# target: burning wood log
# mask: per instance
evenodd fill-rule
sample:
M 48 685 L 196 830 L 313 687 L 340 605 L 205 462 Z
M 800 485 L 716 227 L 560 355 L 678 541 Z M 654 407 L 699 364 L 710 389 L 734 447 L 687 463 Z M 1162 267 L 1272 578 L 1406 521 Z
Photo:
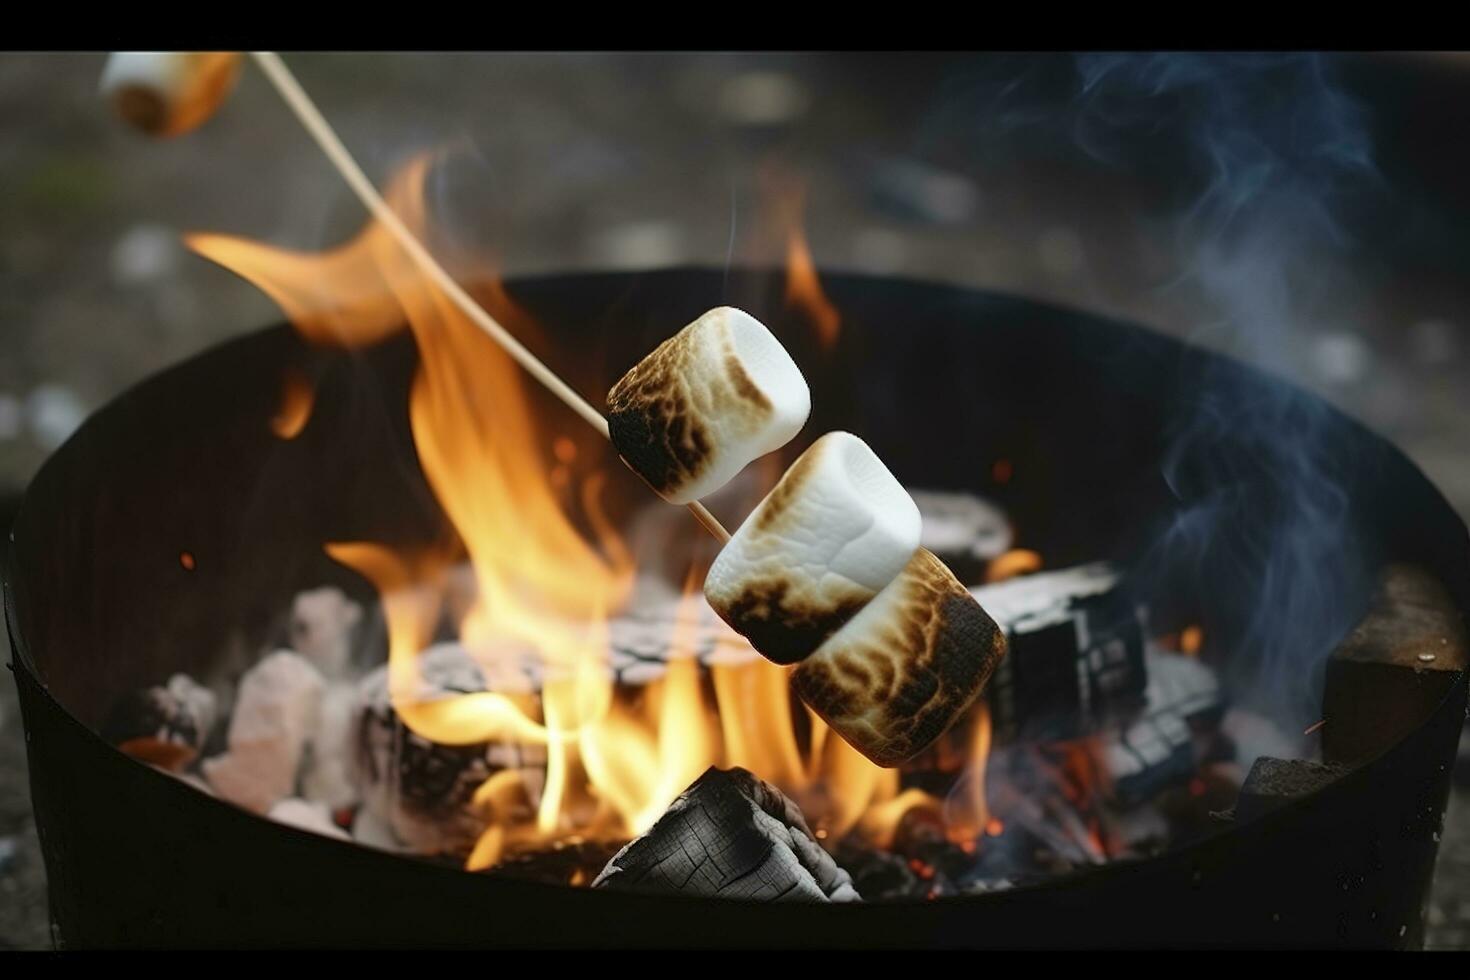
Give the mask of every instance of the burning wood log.
M 440 745 L 408 729 L 394 709 L 388 691 L 388 673 L 386 665 L 363 678 L 356 691 L 354 780 L 362 795 L 363 807 L 374 819 L 367 825 L 380 835 L 384 827 L 406 848 L 419 854 L 467 854 L 485 827 L 485 816 L 474 804 L 474 792 L 493 774 L 504 769 L 519 770 L 529 794 L 538 795 L 546 759 L 543 747 L 496 743 L 456 746 Z M 423 700 L 486 690 L 484 673 L 464 649 L 454 644 L 440 644 L 421 653 L 417 661 Z
M 1429 572 L 1419 567 L 1397 564 L 1384 569 L 1370 611 L 1328 660 L 1323 710 L 1322 749 L 1325 761 L 1353 766 L 1380 755 L 1415 728 L 1441 703 L 1470 659 L 1470 646 L 1465 625 L 1447 591 Z
M 593 882 L 593 887 L 664 892 L 713 897 L 775 901 L 852 901 L 860 899 L 849 877 L 817 843 L 796 806 L 778 790 L 743 769 L 721 770 L 711 768 L 678 797 L 648 832 L 619 851 Z

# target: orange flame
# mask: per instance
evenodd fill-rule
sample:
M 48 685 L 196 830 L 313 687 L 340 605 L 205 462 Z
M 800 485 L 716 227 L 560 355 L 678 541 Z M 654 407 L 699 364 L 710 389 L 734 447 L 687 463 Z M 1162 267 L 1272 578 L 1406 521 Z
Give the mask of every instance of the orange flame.
M 806 183 L 802 178 L 768 168 L 763 175 L 766 196 L 778 226 L 784 229 L 786 252 L 786 281 L 784 299 L 787 306 L 800 312 L 810 323 L 823 350 L 831 351 L 840 337 L 841 315 L 826 295 L 822 287 L 804 227 Z
M 218 235 L 190 234 L 189 246 L 251 280 L 276 299 L 304 337 L 314 343 L 356 346 L 378 342 L 408 323 L 421 357 L 409 394 L 409 419 L 424 476 L 457 532 L 458 541 L 408 554 L 372 542 L 329 542 L 327 554 L 366 577 L 379 593 L 387 624 L 389 696 L 405 726 L 446 746 L 494 741 L 545 746 L 546 768 L 535 779 L 524 770 L 498 772 L 479 788 L 472 803 L 486 825 L 465 866 L 486 869 L 520 850 L 571 837 L 625 839 L 646 830 L 707 766 L 743 766 L 792 795 L 829 846 L 852 830 L 887 840 L 910 805 L 940 806 L 932 796 L 900 793 L 899 773 L 876 767 L 791 698 L 788 670 L 758 658 L 732 633 L 717 640 L 739 655 L 710 664 L 708 687 L 694 654 L 702 610 L 698 569 L 691 569 L 669 634 L 666 672 L 637 690 L 615 687 L 609 664 L 609 620 L 627 603 L 637 570 L 633 554 L 601 509 L 605 473 L 575 477 L 592 460 L 567 436 L 537 430 L 532 397 L 513 361 L 421 275 L 383 230 L 372 224 L 348 243 L 321 255 L 308 255 Z M 417 659 L 446 616 L 486 677 L 486 691 L 445 697 L 426 694 Z M 430 231 L 423 190 L 430 160 L 421 156 L 390 182 L 386 198 L 408 227 L 424 239 Z M 494 315 L 523 338 L 535 328 L 494 278 L 480 270 L 480 296 Z M 297 432 L 309 414 L 288 382 L 277 432 Z M 983 799 L 967 804 L 965 819 L 983 826 Z M 474 582 L 453 567 L 466 553 Z
M 315 394 L 310 382 L 300 370 L 288 367 L 283 377 L 280 405 L 277 413 L 271 420 L 272 431 L 282 440 L 291 440 L 298 436 L 309 420 L 313 409 Z
M 822 349 L 830 351 L 839 339 L 841 318 L 839 312 L 827 297 L 822 288 L 811 251 L 804 232 L 799 225 L 789 231 L 787 253 L 787 278 L 785 294 L 786 303 L 802 312 L 813 325 Z
M 992 726 L 989 705 L 983 701 L 976 711 L 967 770 L 956 785 L 956 790 L 946 802 L 945 815 L 949 838 L 956 843 L 972 841 L 995 822 L 991 818 L 985 792 L 986 775 L 992 740 Z
M 994 558 L 987 567 L 985 577 L 986 583 L 995 583 L 1026 574 L 1037 572 L 1043 567 L 1042 558 L 1037 552 L 1026 549 L 1012 549 Z

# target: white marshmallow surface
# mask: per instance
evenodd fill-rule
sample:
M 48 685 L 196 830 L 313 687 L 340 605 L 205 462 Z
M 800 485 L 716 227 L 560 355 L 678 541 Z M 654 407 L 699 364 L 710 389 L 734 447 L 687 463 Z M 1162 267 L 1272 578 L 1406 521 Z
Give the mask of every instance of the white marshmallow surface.
M 709 311 L 646 356 L 615 385 L 608 396 L 610 433 L 621 456 L 670 503 L 686 504 L 719 490 L 751 461 L 786 444 L 801 430 L 811 411 L 810 391 L 797 365 L 770 330 L 749 314 L 729 306 Z
M 712 607 L 763 654 L 779 663 L 792 663 L 805 657 L 902 572 L 920 545 L 921 520 L 917 505 L 864 440 L 840 430 L 820 437 L 791 467 L 720 552 L 706 577 L 705 594 Z

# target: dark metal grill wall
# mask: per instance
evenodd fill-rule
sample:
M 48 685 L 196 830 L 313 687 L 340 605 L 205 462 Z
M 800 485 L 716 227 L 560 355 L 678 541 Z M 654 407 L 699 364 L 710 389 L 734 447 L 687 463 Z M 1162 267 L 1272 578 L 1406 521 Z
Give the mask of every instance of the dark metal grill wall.
M 415 352 L 406 337 L 365 353 L 308 350 L 284 327 L 229 343 L 144 383 L 97 415 L 40 472 L 19 514 L 5 576 L 6 603 L 29 742 L 33 790 L 58 929 L 66 946 L 909 945 L 992 946 L 1415 946 L 1466 697 L 1464 678 L 1426 724 L 1386 755 L 1312 797 L 1158 859 L 1110 866 L 1048 884 L 937 902 L 850 907 L 760 906 L 598 893 L 449 871 L 283 827 L 241 812 L 120 755 L 91 732 L 118 693 L 176 670 L 203 672 L 237 628 L 250 640 L 298 589 L 334 580 L 364 595 L 367 586 L 321 554 L 327 539 L 423 543 L 445 529 L 415 462 L 404 407 Z M 1281 396 L 1281 383 L 1136 328 L 1012 298 L 909 282 L 832 275 L 825 285 L 847 318 L 836 362 L 819 361 L 807 326 L 782 307 L 779 275 L 678 270 L 657 273 L 558 277 L 512 283 L 511 291 L 546 328 L 550 351 L 578 351 L 577 367 L 550 357 L 581 391 L 595 393 L 668 332 L 721 301 L 748 308 L 787 341 L 812 382 L 816 414 L 802 442 L 838 425 L 863 434 L 907 485 L 970 488 L 1002 500 L 1027 544 L 1057 566 L 1103 557 L 1137 558 L 1175 506 L 1158 464 L 1180 413 L 1204 377 L 1228 376 L 1244 396 Z M 1400 452 L 1323 406 L 1355 485 L 1349 523 L 1368 561 L 1415 560 L 1437 573 L 1462 609 L 1470 609 L 1470 550 L 1464 525 Z M 282 444 L 269 431 L 283 368 L 292 363 L 320 381 L 317 413 L 299 439 Z M 1160 596 L 1162 602 L 1194 601 L 1209 630 L 1230 628 L 1230 595 Z M 617 512 L 647 498 L 630 474 L 615 475 L 609 492 Z M 552 430 L 580 436 L 576 420 L 537 397 Z M 1011 459 L 1016 476 L 1002 488 L 988 482 L 994 459 Z M 192 573 L 177 561 L 183 549 L 197 557 Z M 1346 592 L 1343 607 L 1360 608 L 1365 596 Z

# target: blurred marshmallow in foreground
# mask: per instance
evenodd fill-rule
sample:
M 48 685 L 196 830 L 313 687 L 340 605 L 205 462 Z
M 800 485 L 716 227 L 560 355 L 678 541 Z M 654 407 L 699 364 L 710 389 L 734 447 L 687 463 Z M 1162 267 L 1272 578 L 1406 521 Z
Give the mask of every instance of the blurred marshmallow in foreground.
M 101 92 L 125 120 L 147 134 L 158 137 L 172 137 L 188 132 L 209 119 L 226 100 L 237 82 L 240 70 L 241 54 L 233 52 L 112 52 L 103 70 L 100 86 Z
M 920 546 L 921 514 L 910 496 L 867 444 L 852 434 L 838 431 L 824 435 L 799 457 L 717 556 L 706 577 L 705 596 L 717 613 L 769 660 L 782 664 L 796 663 L 814 651 L 901 572 Z
M 654 490 L 671 503 L 688 504 L 721 488 L 751 461 L 784 445 L 800 431 L 810 412 L 810 391 L 799 369 L 776 337 L 754 317 L 729 306 L 709 311 L 646 356 L 614 385 L 607 397 L 609 434 L 620 455 Z

